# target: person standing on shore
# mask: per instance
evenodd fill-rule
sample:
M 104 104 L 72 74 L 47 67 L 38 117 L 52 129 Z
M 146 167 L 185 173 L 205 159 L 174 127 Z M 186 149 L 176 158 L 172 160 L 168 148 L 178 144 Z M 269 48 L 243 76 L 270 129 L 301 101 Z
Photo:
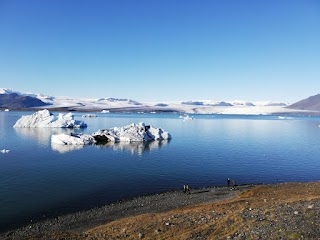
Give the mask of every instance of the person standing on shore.
M 230 187 L 230 178 L 228 178 L 227 181 L 227 186 Z
M 189 185 L 185 184 L 187 185 L 183 185 L 184 191 L 184 193 L 190 194 L 190 192 Z

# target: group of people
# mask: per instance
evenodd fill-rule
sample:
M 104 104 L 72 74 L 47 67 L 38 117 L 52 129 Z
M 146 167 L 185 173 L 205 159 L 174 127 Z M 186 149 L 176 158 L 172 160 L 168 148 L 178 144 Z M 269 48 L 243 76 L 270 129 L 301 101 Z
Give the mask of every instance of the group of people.
M 230 187 L 230 185 L 231 181 L 229 177 L 227 180 L 227 186 Z M 233 180 L 233 186 L 234 188 L 237 187 L 236 180 Z
M 190 190 L 189 185 L 186 184 L 184 185 L 183 186 L 184 193 L 189 194 L 190 194 Z
M 189 194 L 190 194 L 190 189 L 188 184 L 184 184 L 183 187 L 183 189 L 184 193 Z M 231 182 L 230 178 L 227 178 L 227 186 L 229 187 L 231 186 Z M 236 180 L 233 180 L 233 188 L 236 188 L 237 186 Z

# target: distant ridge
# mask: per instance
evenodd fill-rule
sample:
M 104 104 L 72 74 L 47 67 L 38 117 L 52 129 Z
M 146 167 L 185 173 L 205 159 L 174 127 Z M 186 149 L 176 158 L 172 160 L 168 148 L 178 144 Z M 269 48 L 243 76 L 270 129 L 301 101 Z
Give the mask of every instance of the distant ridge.
M 289 106 L 288 107 L 288 108 L 293 109 L 305 110 L 314 111 L 320 111 L 320 94 L 316 94 L 318 95 L 311 96 L 307 98 L 297 102 Z
M 295 106 L 288 108 L 288 104 L 283 102 L 269 101 L 246 101 L 242 100 L 226 101 L 218 101 L 210 99 L 206 99 L 198 100 L 196 99 L 184 101 L 139 102 L 128 98 L 97 98 L 83 97 L 61 96 L 53 96 L 41 94 L 36 94 L 29 92 L 21 92 L 7 88 L 0 88 L 0 109 L 8 108 L 14 110 L 34 110 L 34 108 L 42 109 L 47 108 L 53 111 L 70 111 L 93 112 L 100 112 L 103 110 L 110 112 L 131 112 L 142 113 L 157 112 L 155 113 L 172 112 L 194 114 L 232 114 L 261 115 L 280 114 L 284 115 L 291 114 L 305 114 L 320 115 L 320 106 L 312 108 Z M 317 109 L 315 110 L 302 110 L 300 109 Z M 320 103 L 320 100 L 316 102 Z
M 47 105 L 49 105 L 45 103 L 37 98 L 29 96 L 23 96 L 16 93 L 11 93 L 9 94 L 0 94 L 0 107 L 3 108 L 21 108 L 38 107 Z

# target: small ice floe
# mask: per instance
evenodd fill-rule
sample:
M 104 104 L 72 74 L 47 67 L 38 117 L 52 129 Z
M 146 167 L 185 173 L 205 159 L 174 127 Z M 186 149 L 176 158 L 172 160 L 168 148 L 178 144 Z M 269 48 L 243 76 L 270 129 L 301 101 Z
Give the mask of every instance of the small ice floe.
M 108 110 L 102 110 L 101 113 L 110 113 L 110 111 Z
M 95 114 L 86 114 L 81 116 L 84 118 L 94 118 L 98 116 Z
M 282 116 L 278 116 L 278 119 L 285 120 L 294 120 L 294 118 L 292 117 Z
M 74 119 L 74 115 L 70 112 L 71 113 L 64 114 L 60 113 L 57 118 L 56 116 L 55 116 L 50 112 L 46 109 L 45 110 L 41 110 L 31 115 L 23 116 L 19 119 L 17 121 L 14 126 L 16 128 L 42 128 L 40 127 L 47 128 L 84 128 L 88 126 L 82 121 L 79 121 Z
M 0 151 L 2 153 L 9 153 L 11 151 L 7 149 L 3 149 L 1 150 Z
M 184 120 L 182 121 L 191 121 L 194 119 L 187 114 L 184 116 L 183 116 L 178 117 Z
M 8 109 L 3 110 L 6 112 L 11 111 Z

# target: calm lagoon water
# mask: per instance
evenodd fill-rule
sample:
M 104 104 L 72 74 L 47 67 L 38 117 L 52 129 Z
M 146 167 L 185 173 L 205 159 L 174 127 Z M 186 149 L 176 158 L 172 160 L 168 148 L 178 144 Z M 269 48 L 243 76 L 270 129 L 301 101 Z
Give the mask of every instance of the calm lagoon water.
M 226 185 L 226 178 L 236 179 L 238 184 L 251 183 L 271 183 L 291 181 L 309 181 L 320 180 L 320 117 L 297 117 L 293 120 L 280 119 L 276 116 L 206 115 L 194 115 L 194 121 L 184 122 L 175 114 L 98 114 L 98 118 L 83 118 L 89 127 L 81 130 L 47 129 L 13 129 L 13 124 L 23 115 L 28 115 L 32 112 L 1 112 L 0 114 L 0 149 L 11 149 L 9 154 L 0 153 L 0 230 L 11 228 L 28 222 L 62 214 L 82 210 L 127 198 L 179 188 L 187 182 L 191 188 L 213 185 Z M 141 122 L 163 128 L 171 133 L 172 141 L 128 144 L 114 144 L 99 146 L 72 147 L 51 145 L 50 135 L 65 132 L 80 132 L 91 133 L 100 129 L 126 125 Z M 82 113 L 75 113 L 76 119 L 81 119 Z

